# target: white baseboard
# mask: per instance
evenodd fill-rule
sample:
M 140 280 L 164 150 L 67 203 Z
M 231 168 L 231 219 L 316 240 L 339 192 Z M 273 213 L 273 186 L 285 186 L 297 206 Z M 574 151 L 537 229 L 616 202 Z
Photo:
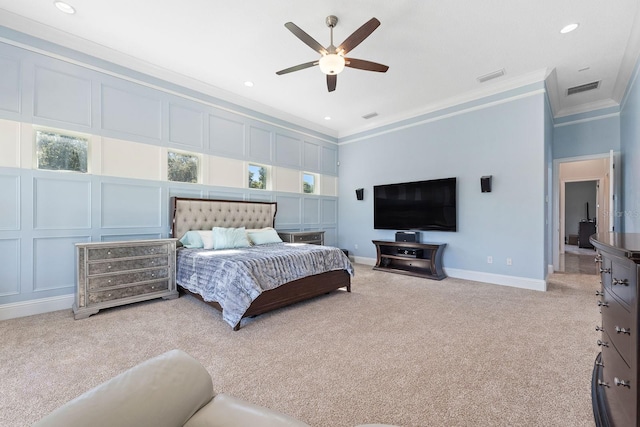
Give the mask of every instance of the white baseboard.
M 542 279 L 534 279 L 515 276 L 502 275 L 498 274 L 473 271 L 464 270 L 452 268 L 444 268 L 446 274 L 450 277 L 499 285 L 519 288 L 540 291 L 547 291 L 547 286 L 546 281 Z
M 68 309 L 71 313 L 72 306 L 74 302 L 74 295 L 63 295 L 65 296 L 51 297 L 15 303 L 0 305 L 0 320 L 6 320 L 14 318 L 24 317 L 39 314 L 55 311 Z
M 541 291 L 547 291 L 547 286 L 546 281 L 542 279 L 539 280 L 514 276 L 510 276 L 491 273 L 473 271 L 444 267 L 445 272 L 449 277 L 475 281 L 499 285 Z M 367 265 L 374 266 L 376 262 L 375 258 L 354 257 L 354 262 Z

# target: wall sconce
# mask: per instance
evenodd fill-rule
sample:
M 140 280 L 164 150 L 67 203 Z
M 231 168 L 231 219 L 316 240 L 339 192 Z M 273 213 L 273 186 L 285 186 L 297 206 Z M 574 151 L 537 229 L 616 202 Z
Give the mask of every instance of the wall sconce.
M 360 201 L 363 200 L 364 194 L 364 189 L 362 188 L 360 188 L 355 190 L 357 199 L 358 200 Z
M 491 192 L 491 187 L 492 175 L 488 175 L 490 176 L 482 176 L 480 180 L 481 184 L 481 192 L 485 193 L 490 192 Z

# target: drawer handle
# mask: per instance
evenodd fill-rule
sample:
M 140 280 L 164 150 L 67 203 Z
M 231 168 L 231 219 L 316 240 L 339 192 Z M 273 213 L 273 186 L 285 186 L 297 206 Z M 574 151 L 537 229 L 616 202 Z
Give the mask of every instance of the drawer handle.
M 611 271 L 611 269 L 609 268 L 604 269 L 600 268 L 599 271 L 602 275 L 602 273 L 609 274 Z
M 621 386 L 629 388 L 631 388 L 630 383 L 630 381 L 621 380 L 616 377 L 614 379 L 615 386 Z
M 155 273 L 153 273 L 152 272 L 151 277 L 155 277 Z
M 110 297 L 113 295 L 110 293 L 106 295 L 108 296 L 106 297 Z
M 597 340 L 597 345 L 600 346 L 605 347 L 609 347 L 608 342 L 600 341 L 602 340 Z
M 595 292 L 595 295 L 598 296 L 604 296 L 604 293 L 603 292 L 598 290 L 598 291 Z
M 620 334 L 621 333 L 631 335 L 631 333 L 630 328 L 620 328 L 619 326 L 615 326 L 616 333 Z
M 599 253 L 598 256 L 597 254 L 594 260 L 597 264 L 598 263 L 602 262 L 602 257 Z
M 150 289 L 155 289 L 155 285 L 150 287 L 152 288 Z
M 596 326 L 595 329 L 598 332 L 604 332 L 604 328 L 603 328 L 600 326 Z
M 629 286 L 628 279 L 619 279 L 613 278 L 612 285 L 620 285 Z
M 608 387 L 606 388 L 610 387 L 608 383 L 601 380 L 598 380 L 598 385 L 604 387 Z
M 111 283 L 113 281 L 110 279 L 108 279 L 108 283 Z
M 108 251 L 107 254 L 110 255 L 111 253 L 111 251 Z
M 108 265 L 107 269 L 111 269 L 112 268 L 111 265 Z
M 607 302 L 604 302 L 599 300 L 597 303 L 598 306 L 603 307 L 607 307 L 609 306 Z
M 595 362 L 595 365 L 600 367 L 604 367 L 604 364 L 601 362 Z

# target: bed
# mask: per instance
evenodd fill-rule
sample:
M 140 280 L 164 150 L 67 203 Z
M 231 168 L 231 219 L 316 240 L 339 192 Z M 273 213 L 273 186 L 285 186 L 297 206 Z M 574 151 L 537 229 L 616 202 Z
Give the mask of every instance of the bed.
M 236 331 L 240 329 L 242 319 L 252 317 L 343 288 L 350 292 L 353 267 L 342 251 L 334 247 L 316 245 L 267 242 L 246 247 L 217 250 L 181 247 L 177 250 L 176 279 L 180 292 L 190 294 L 222 312 L 223 319 Z M 220 227 L 217 231 L 236 231 L 241 227 L 259 236 L 263 231 L 274 227 L 277 204 L 270 202 L 256 202 L 172 197 L 171 202 L 171 236 L 182 240 L 188 232 L 196 230 L 209 230 Z

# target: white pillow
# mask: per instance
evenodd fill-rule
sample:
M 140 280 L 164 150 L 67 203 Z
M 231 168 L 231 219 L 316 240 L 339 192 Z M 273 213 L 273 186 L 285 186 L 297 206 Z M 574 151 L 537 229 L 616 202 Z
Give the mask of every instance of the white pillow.
M 214 247 L 214 242 L 212 230 L 198 230 L 197 232 L 199 235 L 202 241 L 203 245 L 203 249 L 213 249 Z
M 213 249 L 227 249 L 249 247 L 250 244 L 247 238 L 245 227 L 237 228 L 229 228 L 215 227 L 212 229 L 213 241 Z
M 273 243 L 279 243 L 283 242 L 275 229 L 271 228 L 270 229 L 266 229 L 247 232 L 250 241 L 255 245 L 259 245 Z

